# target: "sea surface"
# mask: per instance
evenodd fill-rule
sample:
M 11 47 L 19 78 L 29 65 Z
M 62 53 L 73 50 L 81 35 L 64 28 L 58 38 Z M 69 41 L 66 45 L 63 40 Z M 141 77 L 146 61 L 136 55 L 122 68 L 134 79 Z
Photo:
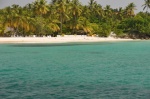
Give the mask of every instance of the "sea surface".
M 80 43 L 51 44 L 0 44 L 0 99 L 150 99 L 150 41 L 133 41 L 131 42 L 114 42 Z

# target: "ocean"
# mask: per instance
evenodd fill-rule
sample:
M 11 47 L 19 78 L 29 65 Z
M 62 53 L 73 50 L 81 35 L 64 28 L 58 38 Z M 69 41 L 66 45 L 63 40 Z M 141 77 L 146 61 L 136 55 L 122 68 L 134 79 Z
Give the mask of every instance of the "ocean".
M 53 44 L 0 44 L 0 99 L 150 99 L 150 41 L 131 41 L 129 42 L 108 42 L 86 43 L 75 43 Z

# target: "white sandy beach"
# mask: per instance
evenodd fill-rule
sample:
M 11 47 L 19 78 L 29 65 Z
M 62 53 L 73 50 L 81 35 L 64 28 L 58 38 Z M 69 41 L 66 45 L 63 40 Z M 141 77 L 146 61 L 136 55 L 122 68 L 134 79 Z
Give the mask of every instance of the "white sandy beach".
M 105 38 L 99 37 L 94 37 L 80 36 L 81 35 L 77 36 L 72 35 L 68 36 L 67 35 L 63 37 L 60 36 L 56 37 L 1 37 L 0 39 L 0 43 L 60 43 L 75 42 L 106 42 L 121 41 L 131 41 L 134 39 L 124 39 L 109 37 Z

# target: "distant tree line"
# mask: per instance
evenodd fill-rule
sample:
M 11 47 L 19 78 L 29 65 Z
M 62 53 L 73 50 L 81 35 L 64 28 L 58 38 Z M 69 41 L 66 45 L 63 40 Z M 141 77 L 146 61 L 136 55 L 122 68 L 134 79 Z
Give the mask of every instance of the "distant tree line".
M 135 15 L 136 5 L 133 3 L 128 4 L 125 8 L 120 7 L 120 8 L 114 9 L 109 5 L 105 5 L 107 6 L 103 7 L 94 0 L 89 0 L 88 5 L 82 5 L 79 0 L 53 0 L 49 3 L 48 4 L 46 0 L 37 0 L 32 3 L 30 3 L 23 7 L 20 6 L 15 4 L 11 6 L 6 7 L 2 9 L 0 9 L 0 36 L 29 36 L 33 35 L 40 36 L 46 36 L 50 35 L 52 36 L 69 34 L 67 35 L 78 35 L 76 34 L 92 36 L 93 35 L 97 35 L 101 37 L 105 37 L 109 36 L 112 31 L 119 37 L 126 38 L 124 37 L 135 38 L 150 38 L 150 12 L 149 14 L 148 10 L 150 7 L 150 0 L 145 0 L 145 3 L 140 5 L 143 7 L 143 12 L 140 12 L 136 14 Z

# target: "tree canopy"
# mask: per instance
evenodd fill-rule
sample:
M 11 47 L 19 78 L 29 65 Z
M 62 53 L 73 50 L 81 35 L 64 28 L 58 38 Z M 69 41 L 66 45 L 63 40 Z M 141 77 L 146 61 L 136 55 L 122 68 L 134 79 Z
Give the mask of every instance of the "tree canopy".
M 110 5 L 105 5 L 107 6 L 103 7 L 94 0 L 90 0 L 88 1 L 88 5 L 84 5 L 78 0 L 53 0 L 49 3 L 45 0 L 36 0 L 33 2 L 28 4 L 23 7 L 20 6 L 15 4 L 11 6 L 6 7 L 2 9 L 0 9 L 0 36 L 29 36 L 33 35 L 40 36 L 45 36 L 49 35 L 54 36 L 58 35 L 71 34 L 89 35 L 90 36 L 95 35 L 103 37 L 105 37 L 109 36 L 111 32 L 115 32 L 118 37 L 143 38 L 150 38 L 150 13 L 147 11 L 150 7 L 150 0 L 145 0 L 145 3 L 140 5 L 143 7 L 143 12 L 140 12 L 136 14 L 135 15 L 136 5 L 133 3 L 128 4 L 125 8 L 120 7 L 120 8 L 113 9 Z

